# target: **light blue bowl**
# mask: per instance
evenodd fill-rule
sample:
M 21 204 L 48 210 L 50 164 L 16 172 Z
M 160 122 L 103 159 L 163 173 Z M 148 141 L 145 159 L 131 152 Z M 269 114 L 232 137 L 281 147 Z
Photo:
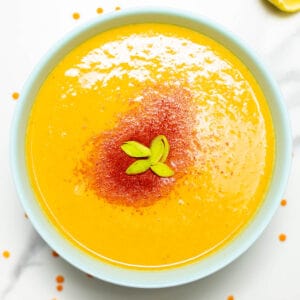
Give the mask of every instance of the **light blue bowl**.
M 105 15 L 90 22 L 76 29 L 55 45 L 42 60 L 35 69 L 26 83 L 15 113 L 11 135 L 11 163 L 14 179 L 18 193 L 24 208 L 34 226 L 44 240 L 66 260 L 78 268 L 100 279 L 113 283 L 126 286 L 142 288 L 159 288 L 180 285 L 205 277 L 222 268 L 234 260 L 249 248 L 259 236 L 270 221 L 282 197 L 287 182 L 291 161 L 291 138 L 287 112 L 276 84 L 263 65 L 248 47 L 241 43 L 237 38 L 222 27 L 200 16 L 196 16 L 189 12 L 182 12 L 168 8 L 145 8 L 143 9 L 134 9 Z M 68 242 L 54 227 L 46 218 L 36 199 L 30 184 L 26 168 L 25 155 L 25 144 L 26 128 L 32 106 L 38 91 L 50 72 L 64 56 L 81 43 L 101 32 L 127 24 L 148 22 L 167 23 L 189 28 L 204 34 L 219 42 L 234 53 L 250 70 L 259 84 L 267 100 L 272 115 L 276 138 L 276 158 L 272 182 L 263 204 L 254 218 L 244 231 L 227 246 L 216 253 L 198 262 L 174 269 L 159 271 L 140 271 L 125 269 L 104 263 L 88 255 Z

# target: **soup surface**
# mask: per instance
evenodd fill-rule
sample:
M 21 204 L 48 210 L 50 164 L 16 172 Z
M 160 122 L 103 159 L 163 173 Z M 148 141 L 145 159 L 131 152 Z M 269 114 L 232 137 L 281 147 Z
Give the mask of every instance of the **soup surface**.
M 163 24 L 137 24 L 114 29 L 97 35 L 70 52 L 52 71 L 40 89 L 33 106 L 27 130 L 26 145 L 27 164 L 32 185 L 38 201 L 47 217 L 64 237 L 84 251 L 103 260 L 130 268 L 166 268 L 197 260 L 215 252 L 233 239 L 251 219 L 261 204 L 271 177 L 274 158 L 274 136 L 271 117 L 262 92 L 247 68 L 230 52 L 221 45 L 205 36 L 184 28 Z M 159 176 L 149 169 L 141 174 L 127 175 L 126 170 L 136 159 L 126 154 L 120 147 L 127 141 L 135 141 L 149 147 L 152 139 L 163 134 L 171 147 L 165 163 L 175 174 L 168 177 Z

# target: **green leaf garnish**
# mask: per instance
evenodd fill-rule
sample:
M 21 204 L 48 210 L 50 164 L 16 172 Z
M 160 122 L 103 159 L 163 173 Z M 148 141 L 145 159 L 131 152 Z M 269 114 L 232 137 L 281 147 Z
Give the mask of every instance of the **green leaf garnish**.
M 149 148 L 138 142 L 134 141 L 129 141 L 122 144 L 121 148 L 128 156 L 137 158 L 142 157 L 149 157 L 151 154 L 151 152 Z
M 170 177 L 174 175 L 174 171 L 168 166 L 165 164 L 161 162 L 156 163 L 158 164 L 153 165 L 150 167 L 153 172 L 157 175 L 161 177 Z
M 161 135 L 159 136 L 164 144 L 164 151 L 162 157 L 160 161 L 163 162 L 165 162 L 168 156 L 170 150 L 170 146 L 168 141 L 166 137 L 163 135 Z
M 153 139 L 150 146 L 151 156 L 150 158 L 152 162 L 152 164 L 154 164 L 160 161 L 164 153 L 164 144 L 161 138 L 161 136 L 157 136 L 157 137 Z
M 126 174 L 129 175 L 134 175 L 143 173 L 147 171 L 151 166 L 151 161 L 147 159 L 140 159 L 142 160 L 137 160 L 130 165 L 126 170 Z
M 143 173 L 150 169 L 157 175 L 161 177 L 169 177 L 174 175 L 174 171 L 170 167 L 164 163 L 167 159 L 170 150 L 170 146 L 167 138 L 163 135 L 159 135 L 151 141 L 150 149 L 142 144 L 135 141 L 129 141 L 122 144 L 121 148 L 128 156 L 138 158 L 148 158 L 146 159 L 139 159 L 134 162 L 127 168 L 126 173 L 128 175 L 135 175 Z

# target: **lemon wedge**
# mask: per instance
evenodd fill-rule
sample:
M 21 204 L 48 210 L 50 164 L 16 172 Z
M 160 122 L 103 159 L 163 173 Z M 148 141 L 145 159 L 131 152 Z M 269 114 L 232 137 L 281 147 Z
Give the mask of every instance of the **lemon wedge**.
M 300 10 L 300 0 L 267 0 L 279 9 L 286 12 L 296 12 L 296 11 Z

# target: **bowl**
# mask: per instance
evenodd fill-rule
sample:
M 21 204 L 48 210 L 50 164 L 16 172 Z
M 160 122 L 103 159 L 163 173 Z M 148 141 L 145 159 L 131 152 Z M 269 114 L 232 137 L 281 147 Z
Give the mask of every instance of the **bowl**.
M 100 279 L 116 284 L 130 287 L 143 288 L 159 288 L 180 285 L 205 277 L 224 267 L 234 260 L 249 248 L 260 235 L 270 221 L 282 197 L 287 182 L 291 160 L 291 137 L 287 113 L 280 93 L 276 84 L 260 61 L 247 46 L 242 43 L 232 34 L 219 25 L 201 16 L 168 8 L 145 8 L 125 10 L 117 13 L 107 14 L 75 29 L 53 47 L 40 62 L 34 70 L 25 85 L 19 102 L 16 109 L 11 132 L 11 163 L 13 176 L 20 200 L 34 227 L 45 241 L 67 261 L 79 269 Z M 50 72 L 67 53 L 86 40 L 101 32 L 124 25 L 136 23 L 146 23 L 148 22 L 175 24 L 204 34 L 219 42 L 232 52 L 246 65 L 258 82 L 264 94 L 271 112 L 275 134 L 275 149 L 276 153 L 272 178 L 268 191 L 262 204 L 255 216 L 243 231 L 229 244 L 217 252 L 197 262 L 176 268 L 157 271 L 142 271 L 127 269 L 105 263 L 90 256 L 74 246 L 61 235 L 47 219 L 37 201 L 29 181 L 26 166 L 25 147 L 26 125 L 29 119 L 31 108 L 40 87 Z

